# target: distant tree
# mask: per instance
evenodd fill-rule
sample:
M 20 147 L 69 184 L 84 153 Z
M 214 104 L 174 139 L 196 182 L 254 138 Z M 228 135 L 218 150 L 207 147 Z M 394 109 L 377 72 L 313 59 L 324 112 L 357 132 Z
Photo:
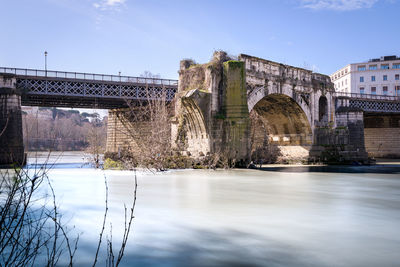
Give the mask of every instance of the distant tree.
M 153 74 L 152 72 L 145 70 L 147 71 L 144 71 L 141 75 L 140 73 L 140 77 L 147 78 L 159 78 L 157 79 L 161 78 L 160 74 Z
M 101 133 L 101 146 L 105 148 L 106 140 L 106 124 L 97 113 L 91 114 L 87 117 L 83 116 L 75 111 L 72 113 L 66 111 L 67 116 L 61 116 L 57 115 L 54 120 L 52 114 L 49 114 L 47 109 L 39 110 L 37 114 L 27 114 L 23 116 L 23 125 L 24 143 L 26 148 L 31 151 L 56 150 L 56 151 L 65 150 L 85 150 L 89 144 L 88 138 L 92 129 L 92 122 L 98 129 L 99 133 Z M 58 110 L 56 114 L 60 114 Z M 91 121 L 87 118 L 92 118 Z

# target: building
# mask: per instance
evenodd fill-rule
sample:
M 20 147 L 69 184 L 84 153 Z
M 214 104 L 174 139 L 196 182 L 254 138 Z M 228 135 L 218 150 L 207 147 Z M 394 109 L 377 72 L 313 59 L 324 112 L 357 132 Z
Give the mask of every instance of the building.
M 384 56 L 377 59 L 372 59 L 367 62 L 357 63 L 350 64 L 330 75 L 332 82 L 334 83 L 336 92 L 351 93 L 364 94 L 379 95 L 400 96 L 400 57 L 394 56 Z

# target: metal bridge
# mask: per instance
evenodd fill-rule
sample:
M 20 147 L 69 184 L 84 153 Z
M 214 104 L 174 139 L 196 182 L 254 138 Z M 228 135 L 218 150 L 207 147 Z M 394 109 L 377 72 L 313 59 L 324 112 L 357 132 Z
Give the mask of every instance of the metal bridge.
M 352 108 L 358 108 L 362 110 L 367 113 L 400 113 L 400 96 L 382 95 L 365 94 L 336 92 L 334 96 L 337 98 L 346 99 L 349 101 L 348 106 Z
M 112 75 L 72 72 L 67 72 L 46 70 L 26 69 L 0 67 L 0 74 L 6 74 L 15 76 L 17 89 L 22 90 L 22 105 L 31 106 L 52 106 L 82 108 L 101 108 L 105 109 L 127 107 L 127 101 L 145 101 L 163 99 L 167 101 L 172 101 L 177 90 L 178 84 L 177 80 Z

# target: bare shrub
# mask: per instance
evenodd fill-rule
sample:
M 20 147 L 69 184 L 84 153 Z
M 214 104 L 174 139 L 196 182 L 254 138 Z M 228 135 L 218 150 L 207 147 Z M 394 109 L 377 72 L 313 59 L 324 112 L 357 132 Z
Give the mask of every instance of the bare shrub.
M 48 176 L 48 172 L 53 167 L 49 163 L 50 151 L 45 162 L 39 165 L 37 163 L 27 168 L 19 166 L 9 169 L 0 169 L 0 266 L 53 266 L 64 265 L 73 266 L 75 254 L 78 248 L 79 235 L 71 238 L 69 229 L 64 224 L 56 202 L 56 195 Z M 132 203 L 129 209 L 124 205 L 124 231 L 120 247 L 114 257 L 113 243 L 111 230 L 106 244 L 107 248 L 106 266 L 117 266 L 121 263 L 132 226 L 136 202 L 137 180 L 135 171 Z M 104 175 L 106 190 L 105 210 L 103 226 L 99 236 L 97 248 L 94 256 L 93 267 L 97 264 L 108 212 L 108 188 L 106 176 Z M 41 130 L 36 119 L 36 125 L 30 124 L 37 131 Z M 50 192 L 49 196 L 41 189 L 46 185 Z
M 75 254 L 78 248 L 79 235 L 71 239 L 69 229 L 62 223 L 62 216 L 58 210 L 55 193 L 48 177 L 48 171 L 51 167 L 46 162 L 41 168 L 22 169 L 24 168 L 4 169 L 0 171 L 0 266 L 51 266 L 64 265 L 73 266 Z M 122 260 L 134 218 L 134 211 L 136 203 L 137 181 L 136 170 L 135 172 L 132 204 L 129 209 L 124 205 L 124 231 L 120 247 L 115 256 L 113 247 L 112 234 L 110 229 L 110 236 L 106 237 L 107 254 L 106 258 L 107 266 L 118 266 Z M 94 259 L 93 266 L 97 265 L 99 258 L 99 253 L 104 234 L 108 211 L 108 188 L 106 175 L 104 175 L 106 191 L 105 210 L 103 222 Z M 50 190 L 50 195 L 46 197 L 38 188 L 47 185 Z
M 86 140 L 88 145 L 85 151 L 88 153 L 90 162 L 92 162 L 95 168 L 99 168 L 101 164 L 101 156 L 105 151 L 106 136 L 105 125 L 100 119 L 98 113 L 97 116 L 93 118 L 88 128 L 87 133 Z
M 55 200 L 55 195 L 48 178 L 47 173 L 47 168 L 29 169 L 16 168 L 1 170 L 0 192 L 0 260 L 1 266 L 32 266 L 38 263 L 48 266 L 56 266 L 61 256 L 66 253 L 69 260 L 69 266 L 72 266 L 79 236 L 72 240 L 68 236 L 68 231 L 62 223 L 61 216 L 58 212 Z M 50 197 L 50 201 L 36 192 L 43 183 L 47 183 L 51 190 Z
M 129 108 L 123 111 L 117 112 L 117 117 L 125 127 L 125 134 L 130 137 L 135 142 L 129 146 L 128 156 L 129 160 L 125 157 L 125 163 L 130 164 L 134 166 L 138 166 L 150 168 L 158 170 L 165 170 L 171 158 L 170 137 L 170 122 L 171 114 L 170 103 L 167 102 L 165 90 L 155 93 L 147 89 L 146 94 L 147 101 L 138 102 L 127 101 Z

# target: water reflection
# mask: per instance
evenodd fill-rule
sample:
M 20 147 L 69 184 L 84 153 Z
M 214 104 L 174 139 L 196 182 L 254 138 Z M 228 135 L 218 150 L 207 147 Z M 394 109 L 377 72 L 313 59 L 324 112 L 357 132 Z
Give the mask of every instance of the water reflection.
M 400 260 L 400 229 L 400 179 L 398 172 L 356 173 L 348 171 L 342 172 L 293 171 L 286 169 L 282 171 L 235 170 L 229 171 L 189 170 L 160 173 L 139 173 L 138 200 L 133 230 L 122 266 L 338 266 L 395 266 Z M 68 225 L 76 225 L 76 232 L 83 232 L 76 260 L 76 266 L 86 266 L 91 263 L 103 217 L 105 192 L 103 174 L 107 177 L 109 188 L 110 222 L 113 227 L 113 239 L 117 248 L 123 229 L 123 204 L 131 204 L 133 193 L 133 173 L 128 171 L 105 171 L 90 169 L 57 169 L 50 170 L 50 176 L 59 199 L 64 218 L 69 220 Z

